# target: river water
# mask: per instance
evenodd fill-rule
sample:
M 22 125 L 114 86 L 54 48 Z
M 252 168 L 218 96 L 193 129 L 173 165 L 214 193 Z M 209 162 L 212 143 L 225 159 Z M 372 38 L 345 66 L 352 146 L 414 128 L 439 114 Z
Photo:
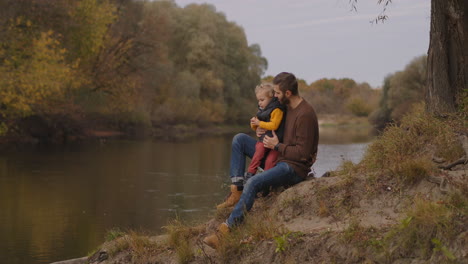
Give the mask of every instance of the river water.
M 161 227 L 176 217 L 186 221 L 203 221 L 214 214 L 215 205 L 221 201 L 227 192 L 230 149 L 232 135 L 219 136 L 209 136 L 177 142 L 157 141 L 131 141 L 117 140 L 59 147 L 43 147 L 0 154 L 0 263 L 17 264 L 40 264 L 85 256 L 104 242 L 106 231 L 113 229 L 145 231 L 153 234 L 162 233 Z M 321 128 L 318 160 L 313 166 L 315 174 L 319 176 L 328 170 L 335 169 L 345 160 L 359 161 L 367 145 L 372 139 L 367 129 Z

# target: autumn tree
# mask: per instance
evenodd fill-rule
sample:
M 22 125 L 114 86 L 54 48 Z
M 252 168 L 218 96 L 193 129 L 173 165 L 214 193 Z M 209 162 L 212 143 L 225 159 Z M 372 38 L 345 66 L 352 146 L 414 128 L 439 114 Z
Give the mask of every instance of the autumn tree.
M 202 124 L 232 122 L 245 122 L 255 109 L 253 89 L 260 81 L 260 75 L 264 72 L 267 62 L 261 55 L 261 51 L 258 45 L 248 45 L 243 29 L 234 23 L 227 21 L 225 15 L 216 11 L 214 6 L 205 4 L 201 5 L 192 4 L 182 8 L 177 7 L 173 2 L 164 1 L 148 2 L 145 9 L 149 11 L 143 21 L 154 27 L 150 21 L 160 20 L 166 29 L 162 34 L 166 39 L 157 45 L 168 52 L 159 52 L 157 62 L 147 70 L 154 73 L 150 78 L 154 89 L 158 91 L 155 95 L 153 114 L 153 123 L 159 124 L 180 122 L 187 124 L 195 123 Z M 238 107 L 247 103 L 252 105 L 252 109 Z
M 390 74 L 385 78 L 383 87 L 382 96 L 377 110 L 372 113 L 370 120 L 374 125 L 380 129 L 384 127 L 386 123 L 393 122 L 400 122 L 403 116 L 408 113 L 414 104 L 420 102 L 424 101 L 427 72 L 427 56 L 423 55 L 414 59 L 401 71 Z
M 55 103 L 65 100 L 65 95 L 78 86 L 79 82 L 76 78 L 76 68 L 65 61 L 65 50 L 61 48 L 60 43 L 54 36 L 54 31 L 38 32 L 34 30 L 35 25 L 28 19 L 18 16 L 15 20 L 11 19 L 4 31 L 4 37 L 0 47 L 0 106 L 1 112 L 0 117 L 4 120 L 2 125 L 4 134 L 8 126 L 5 122 L 29 116 L 35 114 L 51 114 L 58 110 Z

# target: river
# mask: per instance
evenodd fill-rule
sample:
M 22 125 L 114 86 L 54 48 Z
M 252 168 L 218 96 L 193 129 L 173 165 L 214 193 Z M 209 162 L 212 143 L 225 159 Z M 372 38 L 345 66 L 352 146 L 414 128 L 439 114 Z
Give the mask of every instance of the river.
M 176 217 L 186 221 L 203 221 L 214 214 L 215 205 L 221 201 L 227 192 L 230 149 L 232 135 L 219 136 L 206 136 L 183 141 L 173 142 L 149 140 L 145 141 L 113 140 L 57 147 L 44 147 L 0 153 L 0 263 L 17 264 L 39 264 L 85 256 L 103 242 L 107 231 L 114 228 L 142 231 L 153 234 L 162 233 L 161 227 Z M 318 159 L 313 167 L 316 175 L 320 176 L 328 170 L 335 169 L 344 160 L 359 161 L 367 145 L 372 139 L 367 129 L 321 128 Z

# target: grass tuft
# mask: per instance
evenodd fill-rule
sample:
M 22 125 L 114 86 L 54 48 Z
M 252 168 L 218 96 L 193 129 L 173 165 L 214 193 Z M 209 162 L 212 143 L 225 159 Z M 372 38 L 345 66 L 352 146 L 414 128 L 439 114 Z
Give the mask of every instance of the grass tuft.
M 146 263 L 150 262 L 150 257 L 163 248 L 162 245 L 151 240 L 149 236 L 144 234 L 140 234 L 134 231 L 129 231 L 128 233 L 115 239 L 113 243 L 111 248 L 109 248 L 108 253 L 112 258 L 121 252 L 125 252 L 126 251 L 131 252 L 130 257 L 133 263 Z
M 399 181 L 403 184 L 410 185 L 418 182 L 426 177 L 431 174 L 432 171 L 434 171 L 434 165 L 427 157 L 426 159 L 422 158 L 418 158 L 414 159 L 410 159 L 402 162 L 395 172 Z
M 171 221 L 168 225 L 164 227 L 167 231 L 169 237 L 168 242 L 170 247 L 175 249 L 179 263 L 188 263 L 194 258 L 195 254 L 193 250 L 192 251 L 193 246 L 190 241 L 194 237 L 199 234 L 200 231 L 183 224 L 180 220 L 176 219 Z
M 389 259 L 393 260 L 402 256 L 409 256 L 413 257 L 418 256 L 428 259 L 435 253 L 436 255 L 435 246 L 439 247 L 440 251 L 448 253 L 449 249 L 445 246 L 457 236 L 457 232 L 456 227 L 459 225 L 453 222 L 458 218 L 454 218 L 454 210 L 442 204 L 417 198 L 414 207 L 408 210 L 406 217 L 400 223 L 387 233 L 384 245 Z
M 326 217 L 330 216 L 330 210 L 324 201 L 322 200 L 323 201 L 319 201 L 319 205 L 318 214 L 320 217 Z
M 272 241 L 276 237 L 280 237 L 288 233 L 288 230 L 283 227 L 278 225 L 278 221 L 275 217 L 268 214 L 267 210 L 261 210 L 263 211 L 253 214 L 247 214 L 244 222 L 240 228 L 233 228 L 229 234 L 225 235 L 221 241 L 221 245 L 218 251 L 223 262 L 232 262 L 232 259 L 238 259 L 245 253 L 254 250 L 254 244 L 263 241 Z
M 369 246 L 376 250 L 380 250 L 382 246 L 381 239 L 380 241 L 379 233 L 376 232 L 376 228 L 372 227 L 363 227 L 360 222 L 357 218 L 351 218 L 348 227 L 344 229 L 341 235 L 341 241 L 348 245 L 353 245 L 362 249 L 370 249 Z
M 114 228 L 110 230 L 106 233 L 105 240 L 108 241 L 112 241 L 125 235 L 125 232 L 124 232 L 118 228 Z

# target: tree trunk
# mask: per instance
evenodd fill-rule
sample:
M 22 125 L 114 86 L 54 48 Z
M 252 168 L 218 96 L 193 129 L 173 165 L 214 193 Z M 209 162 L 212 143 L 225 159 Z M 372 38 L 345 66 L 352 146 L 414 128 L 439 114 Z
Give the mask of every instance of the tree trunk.
M 426 101 L 426 106 L 428 111 L 440 116 L 457 111 L 458 106 L 461 102 L 464 90 L 467 89 L 468 73 L 468 45 L 467 41 L 468 37 L 468 0 L 432 0 L 431 7 L 431 20 L 430 41 L 428 53 L 428 63 Z

